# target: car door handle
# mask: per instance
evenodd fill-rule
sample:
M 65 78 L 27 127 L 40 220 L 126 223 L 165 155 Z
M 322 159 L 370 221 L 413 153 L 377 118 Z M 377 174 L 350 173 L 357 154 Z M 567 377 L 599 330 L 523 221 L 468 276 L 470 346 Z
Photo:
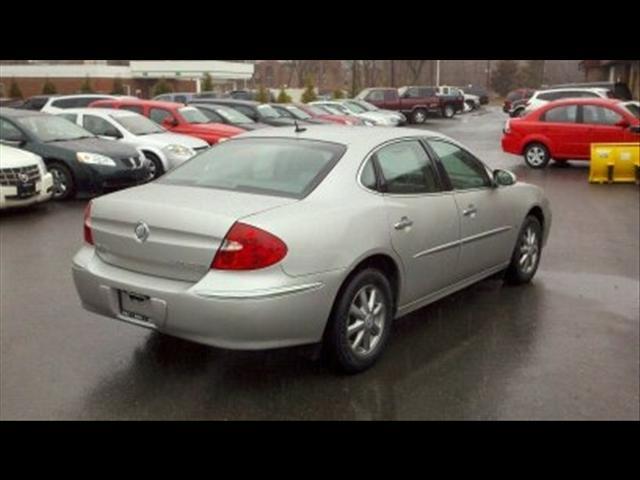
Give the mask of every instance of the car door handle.
M 477 212 L 477 208 L 473 205 L 469 205 L 466 209 L 463 210 L 463 215 L 466 216 L 474 217 L 475 216 Z
M 400 220 L 400 221 L 394 224 L 394 228 L 397 230 L 402 230 L 412 226 L 413 225 L 413 221 L 408 218 L 409 217 L 403 216 Z

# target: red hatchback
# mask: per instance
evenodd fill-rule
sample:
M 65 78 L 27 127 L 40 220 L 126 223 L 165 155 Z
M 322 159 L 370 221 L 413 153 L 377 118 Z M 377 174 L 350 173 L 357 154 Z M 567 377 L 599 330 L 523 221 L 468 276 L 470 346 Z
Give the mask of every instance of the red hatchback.
M 607 143 L 636 142 L 640 141 L 640 120 L 617 99 L 585 99 L 560 100 L 549 103 L 523 117 L 508 120 L 503 131 L 502 148 L 505 152 L 524 156 L 525 162 L 532 168 L 544 168 L 552 157 L 555 161 L 578 160 L 590 160 L 590 143 Z
M 201 139 L 212 145 L 220 141 L 244 132 L 245 130 L 229 125 L 218 123 L 213 123 L 201 112 L 197 108 L 179 103 L 147 100 L 133 100 L 101 100 L 91 103 L 89 107 L 124 109 L 144 115 L 172 132 L 193 136 Z

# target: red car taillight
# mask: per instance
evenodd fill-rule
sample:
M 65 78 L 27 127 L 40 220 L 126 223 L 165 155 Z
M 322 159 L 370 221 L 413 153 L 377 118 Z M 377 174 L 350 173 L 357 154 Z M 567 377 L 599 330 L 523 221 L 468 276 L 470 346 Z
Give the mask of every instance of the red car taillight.
M 92 233 L 90 219 L 91 221 L 91 211 L 92 203 L 88 202 L 85 208 L 84 213 L 84 224 L 83 228 L 84 234 L 84 242 L 90 245 L 94 245 L 93 237 Z
M 228 232 L 211 265 L 211 269 L 230 270 L 251 270 L 264 268 L 272 265 L 283 259 L 287 253 L 287 247 L 283 241 L 268 232 L 244 223 L 236 222 Z

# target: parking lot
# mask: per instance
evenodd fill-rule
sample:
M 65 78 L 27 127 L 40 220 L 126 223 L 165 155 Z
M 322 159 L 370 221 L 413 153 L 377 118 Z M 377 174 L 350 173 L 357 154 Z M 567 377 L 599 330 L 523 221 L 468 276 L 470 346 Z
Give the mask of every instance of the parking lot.
M 80 307 L 71 276 L 71 259 L 81 244 L 84 201 L 53 202 L 31 210 L 11 212 L 0 215 L 1 294 L 0 301 L 0 418 L 5 419 L 614 419 L 639 419 L 640 371 L 639 359 L 640 197 L 636 185 L 589 185 L 587 162 L 534 171 L 525 166 L 522 158 L 504 154 L 499 147 L 505 115 L 494 106 L 450 119 L 431 119 L 422 127 L 441 131 L 466 144 L 492 167 L 511 169 L 520 179 L 544 187 L 554 212 L 551 234 L 536 277 L 530 285 L 509 288 L 497 280 L 486 280 L 397 321 L 388 350 L 376 366 L 357 376 L 338 376 L 323 366 L 308 347 L 258 352 L 225 351 L 183 341 L 88 313 Z

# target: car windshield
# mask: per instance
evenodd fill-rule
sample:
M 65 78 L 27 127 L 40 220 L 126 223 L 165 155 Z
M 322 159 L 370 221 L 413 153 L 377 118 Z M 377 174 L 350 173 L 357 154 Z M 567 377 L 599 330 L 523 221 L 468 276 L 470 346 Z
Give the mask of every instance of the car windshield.
M 192 124 L 198 124 L 209 123 L 210 121 L 202 112 L 195 108 L 191 107 L 184 107 L 177 110 L 183 117 L 187 123 Z
M 354 103 L 365 109 L 367 111 L 376 111 L 380 110 L 378 107 L 370 103 L 363 100 L 358 100 L 357 102 L 353 101 L 348 103 Z
M 160 126 L 146 117 L 136 114 L 130 115 L 111 115 L 114 121 L 121 125 L 126 130 L 135 136 L 147 135 L 166 132 L 161 126 Z
M 623 105 L 629 112 L 637 118 L 640 118 L 640 104 L 636 103 L 628 103 Z
M 95 135 L 63 117 L 50 115 L 26 116 L 16 118 L 16 122 L 23 127 L 42 142 L 51 142 L 73 140 L 84 138 L 93 138 Z
M 228 141 L 216 146 L 169 172 L 159 179 L 159 183 L 228 190 L 232 191 L 298 198 L 302 198 L 310 193 L 322 180 L 336 163 L 345 150 L 344 146 L 332 143 L 308 140 L 273 138 L 248 138 Z
M 232 108 L 223 106 L 214 106 L 212 109 L 221 116 L 225 119 L 231 123 L 241 124 L 244 123 L 255 123 L 253 120 L 240 112 Z
M 342 105 L 349 110 L 354 113 L 359 114 L 361 113 L 365 113 L 367 110 L 361 106 L 352 102 L 343 102 Z
M 259 105 L 257 108 L 262 116 L 264 117 L 271 118 L 277 118 L 281 117 L 280 113 L 272 107 L 269 105 Z
M 296 118 L 298 119 L 305 120 L 311 118 L 311 115 L 310 115 L 299 108 L 295 106 L 287 106 L 286 109 L 288 111 Z

